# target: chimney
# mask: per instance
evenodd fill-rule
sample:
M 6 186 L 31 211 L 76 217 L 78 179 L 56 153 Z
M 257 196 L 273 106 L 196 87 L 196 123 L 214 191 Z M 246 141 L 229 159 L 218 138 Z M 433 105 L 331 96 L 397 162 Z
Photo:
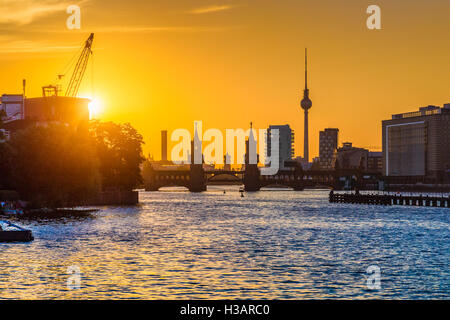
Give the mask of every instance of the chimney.
M 167 161 L 167 130 L 163 130 L 162 132 L 161 130 L 161 160 L 163 161 Z

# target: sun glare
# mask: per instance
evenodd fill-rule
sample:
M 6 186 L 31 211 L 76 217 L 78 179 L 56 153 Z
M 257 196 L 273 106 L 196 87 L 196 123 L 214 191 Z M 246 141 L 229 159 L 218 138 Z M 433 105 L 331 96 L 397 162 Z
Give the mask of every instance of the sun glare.
M 94 119 L 98 117 L 100 114 L 102 110 L 102 105 L 101 100 L 97 97 L 90 100 L 92 101 L 89 103 L 89 107 L 90 119 Z

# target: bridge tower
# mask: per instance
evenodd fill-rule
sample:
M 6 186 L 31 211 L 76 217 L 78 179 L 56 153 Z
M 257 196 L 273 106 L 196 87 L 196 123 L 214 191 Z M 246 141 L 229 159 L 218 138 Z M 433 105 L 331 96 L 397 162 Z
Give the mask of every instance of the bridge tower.
M 253 134 L 252 123 L 250 125 L 250 131 L 249 138 L 246 142 L 245 168 L 243 180 L 245 189 L 245 191 L 259 191 L 261 187 L 260 176 L 260 171 L 258 167 L 259 157 L 256 151 L 256 140 Z M 255 159 L 252 159 L 251 153 L 256 156 L 256 163 L 253 163 Z
M 304 183 L 303 179 L 304 175 L 303 167 L 302 167 L 301 163 L 296 162 L 295 164 L 294 171 L 294 181 L 295 181 L 292 187 L 294 190 L 295 191 L 303 191 L 305 186 Z
M 194 192 L 202 192 L 207 190 L 205 173 L 203 166 L 204 161 L 202 151 L 201 141 L 198 137 L 197 131 L 196 129 L 194 139 L 191 143 L 191 158 L 190 171 L 189 182 L 190 180 L 189 187 L 189 191 Z M 197 157 L 201 156 L 201 161 L 195 161 Z

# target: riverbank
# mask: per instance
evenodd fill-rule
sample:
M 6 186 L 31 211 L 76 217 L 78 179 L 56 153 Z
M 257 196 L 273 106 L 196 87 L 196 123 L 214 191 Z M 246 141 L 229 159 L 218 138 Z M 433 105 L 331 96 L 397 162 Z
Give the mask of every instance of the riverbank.
M 0 190 L 0 215 L 59 215 L 70 214 L 77 211 L 72 208 L 29 208 L 29 204 L 25 201 L 20 200 L 20 196 L 16 191 L 8 190 Z M 118 206 L 126 206 L 137 205 L 139 202 L 139 191 L 105 191 L 100 193 L 88 200 L 79 202 L 76 206 L 82 206 L 86 207 L 93 206 L 109 206 L 113 205 Z

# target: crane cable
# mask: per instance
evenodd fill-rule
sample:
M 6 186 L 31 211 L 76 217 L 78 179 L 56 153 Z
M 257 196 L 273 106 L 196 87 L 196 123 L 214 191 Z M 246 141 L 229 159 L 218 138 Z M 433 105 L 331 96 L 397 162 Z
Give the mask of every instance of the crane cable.
M 95 90 L 94 73 L 94 54 L 92 48 L 91 49 L 91 95 L 94 100 L 95 98 Z
M 72 57 L 65 66 L 65 67 L 61 69 L 61 72 L 57 74 L 56 79 L 56 83 L 62 85 L 63 79 L 65 80 L 65 77 L 68 72 L 73 68 L 77 57 L 78 56 L 80 55 L 83 49 L 83 45 Z

